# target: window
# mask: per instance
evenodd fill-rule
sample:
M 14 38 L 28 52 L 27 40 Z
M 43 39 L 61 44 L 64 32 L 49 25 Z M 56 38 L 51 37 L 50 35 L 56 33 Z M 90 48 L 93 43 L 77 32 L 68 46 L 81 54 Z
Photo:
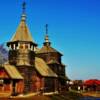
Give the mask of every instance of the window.
M 3 84 L 4 82 L 4 80 L 2 79 L 0 79 L 0 84 Z

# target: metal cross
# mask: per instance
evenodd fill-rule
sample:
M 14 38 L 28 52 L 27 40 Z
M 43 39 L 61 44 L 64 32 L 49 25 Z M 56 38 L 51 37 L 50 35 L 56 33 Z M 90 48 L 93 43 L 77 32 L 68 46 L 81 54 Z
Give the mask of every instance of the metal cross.
M 46 24 L 45 28 L 46 26 L 46 34 L 48 34 L 48 24 Z
M 25 12 L 26 6 L 26 2 L 24 1 L 22 5 L 23 11 L 24 14 Z

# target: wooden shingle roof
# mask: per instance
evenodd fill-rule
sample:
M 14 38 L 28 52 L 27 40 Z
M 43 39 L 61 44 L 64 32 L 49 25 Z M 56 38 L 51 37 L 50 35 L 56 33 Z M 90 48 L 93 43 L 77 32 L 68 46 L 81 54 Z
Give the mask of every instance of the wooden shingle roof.
M 30 33 L 25 21 L 21 20 L 21 21 L 17 29 L 17 30 L 11 40 L 11 42 L 18 41 L 24 41 L 33 42 L 33 40 L 31 34 L 32 33 Z
M 23 77 L 22 76 L 16 68 L 15 66 L 7 64 L 4 64 L 4 68 L 12 80 L 13 79 L 23 79 Z
M 57 77 L 57 74 L 53 72 L 45 62 L 43 59 L 36 57 L 35 58 L 35 66 L 36 70 L 40 73 L 40 75 L 47 77 Z
M 37 54 L 46 53 L 53 53 L 51 52 L 55 53 L 53 52 L 58 53 L 62 55 L 62 54 L 55 49 L 50 46 L 43 46 L 39 51 L 38 49 Z
M 48 77 L 57 77 L 57 74 L 56 73 L 51 70 L 53 69 L 50 69 L 48 65 L 47 65 L 43 59 L 36 57 L 35 58 L 35 67 L 34 65 L 35 68 L 41 76 Z M 4 68 L 7 72 L 9 76 L 13 79 L 23 79 L 23 78 L 19 72 L 16 68 L 15 66 L 11 65 L 9 65 L 8 63 L 4 65 Z

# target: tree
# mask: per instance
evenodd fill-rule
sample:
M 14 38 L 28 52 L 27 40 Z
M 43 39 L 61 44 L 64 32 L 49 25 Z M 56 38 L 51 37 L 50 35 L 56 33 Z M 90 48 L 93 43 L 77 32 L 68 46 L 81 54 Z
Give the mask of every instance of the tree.
M 5 49 L 4 44 L 1 44 L 0 47 L 0 63 L 1 65 L 5 63 L 8 59 L 8 51 Z

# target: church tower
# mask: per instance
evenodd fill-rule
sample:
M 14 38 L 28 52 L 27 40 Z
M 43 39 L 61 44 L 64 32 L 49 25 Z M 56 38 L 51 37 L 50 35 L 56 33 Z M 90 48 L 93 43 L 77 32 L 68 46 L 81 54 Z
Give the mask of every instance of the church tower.
M 51 42 L 49 41 L 48 30 L 48 26 L 46 23 L 46 31 L 45 40 L 41 49 L 37 52 L 37 56 L 41 58 L 46 62 L 50 69 L 52 69 L 58 76 L 58 84 L 56 85 L 59 85 L 59 88 L 63 88 L 63 85 L 64 87 L 66 83 L 66 79 L 67 81 L 68 79 L 65 74 L 65 65 L 63 64 L 61 59 L 63 55 L 61 53 L 51 46 Z
M 16 32 L 15 33 L 11 40 L 7 43 L 7 45 L 9 48 L 9 64 L 13 65 L 17 66 L 16 67 L 24 78 L 24 92 L 31 91 L 31 84 L 32 86 L 31 82 L 32 84 L 31 76 L 33 72 L 32 73 L 33 69 L 35 57 L 35 53 L 34 50 L 37 45 L 33 40 L 29 30 L 26 24 L 26 3 L 24 2 L 22 6 L 22 8 L 23 12 L 22 10 L 21 20 Z
M 61 58 L 62 54 L 58 51 L 56 49 L 52 48 L 51 43 L 49 40 L 48 31 L 48 26 L 46 23 L 46 32 L 44 40 L 45 40 L 41 49 L 37 51 L 37 56 L 42 57 L 40 58 L 44 59 L 45 62 L 48 63 L 52 60 L 52 61 L 56 61 L 55 62 L 60 64 L 61 62 Z

